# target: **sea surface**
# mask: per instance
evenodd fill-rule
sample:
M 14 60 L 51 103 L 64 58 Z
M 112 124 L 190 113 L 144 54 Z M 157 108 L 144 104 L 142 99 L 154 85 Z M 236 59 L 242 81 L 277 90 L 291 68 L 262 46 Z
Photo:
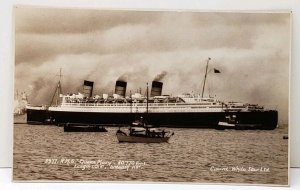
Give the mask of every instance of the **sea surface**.
M 286 185 L 288 181 L 288 140 L 282 138 L 288 134 L 288 127 L 283 125 L 274 130 L 226 130 L 170 128 L 175 134 L 171 139 L 169 143 L 153 144 L 118 143 L 115 133 L 118 128 L 108 127 L 108 133 L 95 132 L 91 133 L 84 132 L 70 133 L 64 132 L 62 127 L 43 125 L 14 124 L 13 180 L 64 180 L 79 181 L 128 181 L 171 182 L 224 183 L 276 184 Z

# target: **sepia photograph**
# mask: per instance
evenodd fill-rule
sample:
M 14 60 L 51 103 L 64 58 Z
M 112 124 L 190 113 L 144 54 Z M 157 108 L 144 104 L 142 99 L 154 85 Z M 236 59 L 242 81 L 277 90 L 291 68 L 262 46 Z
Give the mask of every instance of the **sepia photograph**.
M 15 49 L 14 64 L 14 133 L 13 156 L 13 181 L 33 181 L 54 182 L 61 181 L 90 182 L 95 181 L 99 182 L 178 183 L 211 183 L 272 185 L 289 185 L 289 89 L 291 50 L 291 11 L 255 11 L 251 12 L 233 11 L 222 12 L 181 10 L 133 10 L 61 8 L 26 6 L 14 6 L 14 45 Z

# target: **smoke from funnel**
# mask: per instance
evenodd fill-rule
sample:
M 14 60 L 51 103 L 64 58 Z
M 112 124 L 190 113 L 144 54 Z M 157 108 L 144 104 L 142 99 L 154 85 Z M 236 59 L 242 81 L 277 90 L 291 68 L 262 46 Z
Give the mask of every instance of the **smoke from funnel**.
M 165 72 L 164 70 L 163 72 L 157 75 L 154 79 L 154 81 L 157 81 L 158 82 L 162 80 L 167 74 L 166 70 Z
M 124 74 L 120 76 L 120 77 L 116 80 L 119 81 L 127 82 L 128 78 L 128 74 Z

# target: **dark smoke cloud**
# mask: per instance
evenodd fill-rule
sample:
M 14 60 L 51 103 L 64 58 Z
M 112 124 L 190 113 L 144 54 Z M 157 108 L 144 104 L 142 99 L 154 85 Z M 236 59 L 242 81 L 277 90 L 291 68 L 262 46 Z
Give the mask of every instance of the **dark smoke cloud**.
M 290 40 L 290 15 L 285 13 L 275 14 L 262 13 L 258 14 L 242 13 L 218 13 L 176 12 L 153 12 L 77 10 L 26 8 L 18 7 L 15 17 L 16 21 L 15 56 L 15 89 L 19 91 L 26 91 L 32 104 L 49 104 L 57 85 L 59 69 L 62 68 L 63 76 L 61 80 L 64 93 L 76 93 L 82 90 L 83 80 L 94 81 L 94 94 L 113 93 L 116 79 L 127 80 L 127 94 L 137 92 L 140 87 L 145 92 L 147 81 L 150 85 L 154 77 L 159 73 L 163 76 L 158 78 L 164 81 L 163 94 L 175 95 L 187 92 L 201 93 L 207 57 L 213 58 L 209 64 L 209 69 L 216 68 L 222 72 L 218 74 L 212 72 L 208 74 L 205 96 L 214 95 L 220 100 L 229 101 L 237 101 L 269 105 L 279 110 L 279 119 L 287 121 L 288 117 L 288 103 Z M 167 73 L 168 77 L 162 77 Z
M 159 82 L 163 80 L 163 78 L 168 74 L 166 73 L 168 72 L 164 71 L 159 74 L 154 78 L 154 81 L 158 81 Z

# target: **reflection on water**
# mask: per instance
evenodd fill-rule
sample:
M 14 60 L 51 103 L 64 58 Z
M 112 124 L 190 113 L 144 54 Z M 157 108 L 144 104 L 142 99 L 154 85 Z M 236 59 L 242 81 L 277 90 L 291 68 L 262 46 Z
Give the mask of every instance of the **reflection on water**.
M 194 182 L 217 183 L 221 182 L 230 183 L 281 184 L 288 184 L 288 141 L 281 138 L 287 134 L 287 126 L 282 126 L 275 130 L 267 131 L 246 131 L 228 130 L 220 131 L 212 129 L 172 129 L 175 133 L 169 143 L 155 144 L 138 144 L 118 143 L 115 134 L 117 128 L 108 128 L 108 133 L 64 133 L 62 128 L 54 126 L 44 126 L 20 124 L 14 126 L 14 166 L 13 176 L 14 180 L 62 180 L 85 181 L 89 180 L 106 181 L 127 181 L 131 180 L 142 181 L 187 182 Z M 135 161 L 146 162 L 145 166 L 140 169 L 132 170 L 92 169 L 82 170 L 70 165 L 45 164 L 45 159 L 62 159 L 60 158 L 110 161 L 114 160 Z M 270 171 L 248 171 L 249 167 L 264 169 Z M 232 171 L 234 167 L 241 170 Z M 242 172 L 243 168 L 247 170 Z

